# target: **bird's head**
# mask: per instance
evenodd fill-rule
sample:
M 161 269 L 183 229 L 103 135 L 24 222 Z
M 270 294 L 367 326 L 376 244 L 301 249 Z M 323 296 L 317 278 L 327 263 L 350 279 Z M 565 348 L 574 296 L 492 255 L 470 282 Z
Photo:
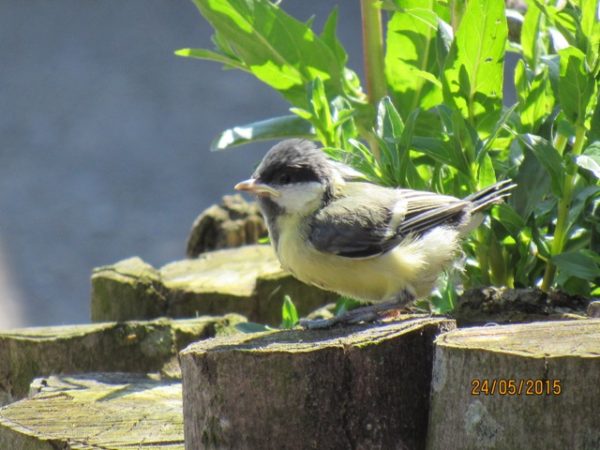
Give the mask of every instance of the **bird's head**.
M 264 210 L 276 210 L 280 213 L 293 214 L 310 214 L 326 202 L 333 194 L 337 184 L 343 183 L 342 165 L 332 161 L 311 141 L 299 139 L 291 139 L 280 142 L 270 149 L 250 179 L 241 182 L 234 186 L 236 190 L 243 191 L 256 195 L 259 203 Z

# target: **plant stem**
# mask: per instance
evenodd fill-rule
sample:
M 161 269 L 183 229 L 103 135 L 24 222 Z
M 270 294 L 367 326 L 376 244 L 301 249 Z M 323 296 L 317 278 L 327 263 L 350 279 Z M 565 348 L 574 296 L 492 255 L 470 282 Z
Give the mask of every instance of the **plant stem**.
M 455 35 L 457 31 L 463 16 L 466 5 L 465 0 L 453 0 L 451 3 L 451 25 Z
M 504 255 L 501 247 L 496 237 L 494 235 L 489 241 L 489 256 L 490 280 L 493 285 L 499 286 L 508 285 L 507 280 L 507 273 Z M 491 232 L 494 233 L 492 228 Z
M 361 5 L 364 67 L 367 85 L 367 93 L 370 104 L 375 108 L 381 99 L 387 94 L 386 81 L 384 71 L 384 59 L 382 25 L 381 10 L 376 0 L 360 0 Z M 375 139 L 370 139 L 371 148 L 374 154 L 375 158 L 379 160 L 379 152 Z
M 483 228 L 479 227 L 475 232 L 476 238 L 476 250 L 477 260 L 479 264 L 481 272 L 481 283 L 484 285 L 490 285 L 489 262 L 489 247 L 487 244 L 486 234 Z
M 576 172 L 567 173 L 565 177 L 562 195 L 558 202 L 557 220 L 551 249 L 551 256 L 555 256 L 561 253 L 564 249 L 568 233 L 568 215 L 572 200 Z M 556 271 L 556 267 L 549 258 L 546 264 L 544 275 L 541 286 L 542 291 L 548 291 L 553 284 Z M 579 156 L 581 153 L 585 139 L 585 127 L 577 124 L 575 140 L 572 151 L 573 156 Z M 559 136 L 555 144 L 560 153 L 562 154 L 566 145 L 567 138 L 563 136 Z

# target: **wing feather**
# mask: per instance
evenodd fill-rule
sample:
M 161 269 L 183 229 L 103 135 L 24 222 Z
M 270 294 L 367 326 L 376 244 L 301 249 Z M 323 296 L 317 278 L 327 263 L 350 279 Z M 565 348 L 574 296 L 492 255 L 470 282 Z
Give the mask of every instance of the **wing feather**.
M 418 236 L 442 224 L 458 224 L 462 219 L 470 203 L 453 197 L 432 193 L 402 189 L 389 189 L 363 183 L 349 183 L 348 188 L 352 191 L 350 196 L 336 199 L 318 212 L 311 221 L 308 239 L 317 250 L 352 258 L 365 258 L 377 256 L 390 250 L 396 246 L 409 235 Z

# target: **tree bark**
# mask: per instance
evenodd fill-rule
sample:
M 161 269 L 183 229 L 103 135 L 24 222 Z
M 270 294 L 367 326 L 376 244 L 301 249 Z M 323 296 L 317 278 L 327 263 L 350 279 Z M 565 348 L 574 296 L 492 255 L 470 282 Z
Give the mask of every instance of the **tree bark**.
M 187 449 L 354 449 L 424 449 L 428 415 L 429 391 L 434 336 L 455 326 L 453 321 L 437 318 L 413 318 L 405 321 L 380 326 L 364 325 L 328 330 L 292 331 L 236 336 L 193 344 L 180 354 L 183 379 L 185 436 Z
M 598 385 L 600 370 L 600 321 L 596 319 L 471 328 L 455 330 L 437 338 L 433 372 L 431 408 L 427 449 L 515 449 L 519 448 L 600 449 L 600 431 L 598 427 L 600 412 L 600 389 Z

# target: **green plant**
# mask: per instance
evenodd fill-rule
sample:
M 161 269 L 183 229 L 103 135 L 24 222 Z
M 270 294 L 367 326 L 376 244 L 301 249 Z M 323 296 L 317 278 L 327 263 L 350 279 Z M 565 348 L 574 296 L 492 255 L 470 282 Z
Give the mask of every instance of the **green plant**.
M 289 296 L 285 295 L 283 299 L 282 310 L 281 312 L 282 320 L 279 328 L 275 328 L 268 325 L 252 322 L 244 322 L 236 324 L 235 327 L 240 331 L 246 333 L 252 333 L 268 331 L 274 331 L 278 329 L 292 329 L 298 324 L 299 320 L 297 310 L 295 305 Z
M 304 23 L 287 15 L 279 5 L 266 0 L 193 0 L 203 16 L 213 25 L 215 50 L 187 49 L 176 51 L 178 55 L 211 60 L 251 74 L 280 93 L 290 104 L 290 114 L 226 130 L 212 144 L 213 150 L 231 147 L 253 140 L 303 136 L 319 140 L 329 154 L 356 167 L 377 184 L 434 190 L 460 197 L 509 176 L 519 184 L 508 203 L 494 207 L 491 216 L 465 244 L 464 286 L 488 285 L 559 287 L 573 293 L 600 295 L 600 128 L 599 73 L 600 29 L 597 0 L 563 1 L 558 8 L 546 0 L 529 0 L 525 16 L 511 10 L 511 17 L 522 24 L 519 39 L 509 42 L 505 6 L 502 0 L 439 1 L 429 0 L 360 0 L 362 9 L 366 93 L 356 73 L 347 67 L 347 54 L 336 36 L 337 10 L 333 9 L 319 35 L 312 30 L 312 21 Z M 506 52 L 517 52 L 521 58 L 514 72 L 518 103 L 509 107 L 503 105 L 503 71 Z M 443 312 L 453 307 L 452 283 L 448 282 L 433 307 Z

